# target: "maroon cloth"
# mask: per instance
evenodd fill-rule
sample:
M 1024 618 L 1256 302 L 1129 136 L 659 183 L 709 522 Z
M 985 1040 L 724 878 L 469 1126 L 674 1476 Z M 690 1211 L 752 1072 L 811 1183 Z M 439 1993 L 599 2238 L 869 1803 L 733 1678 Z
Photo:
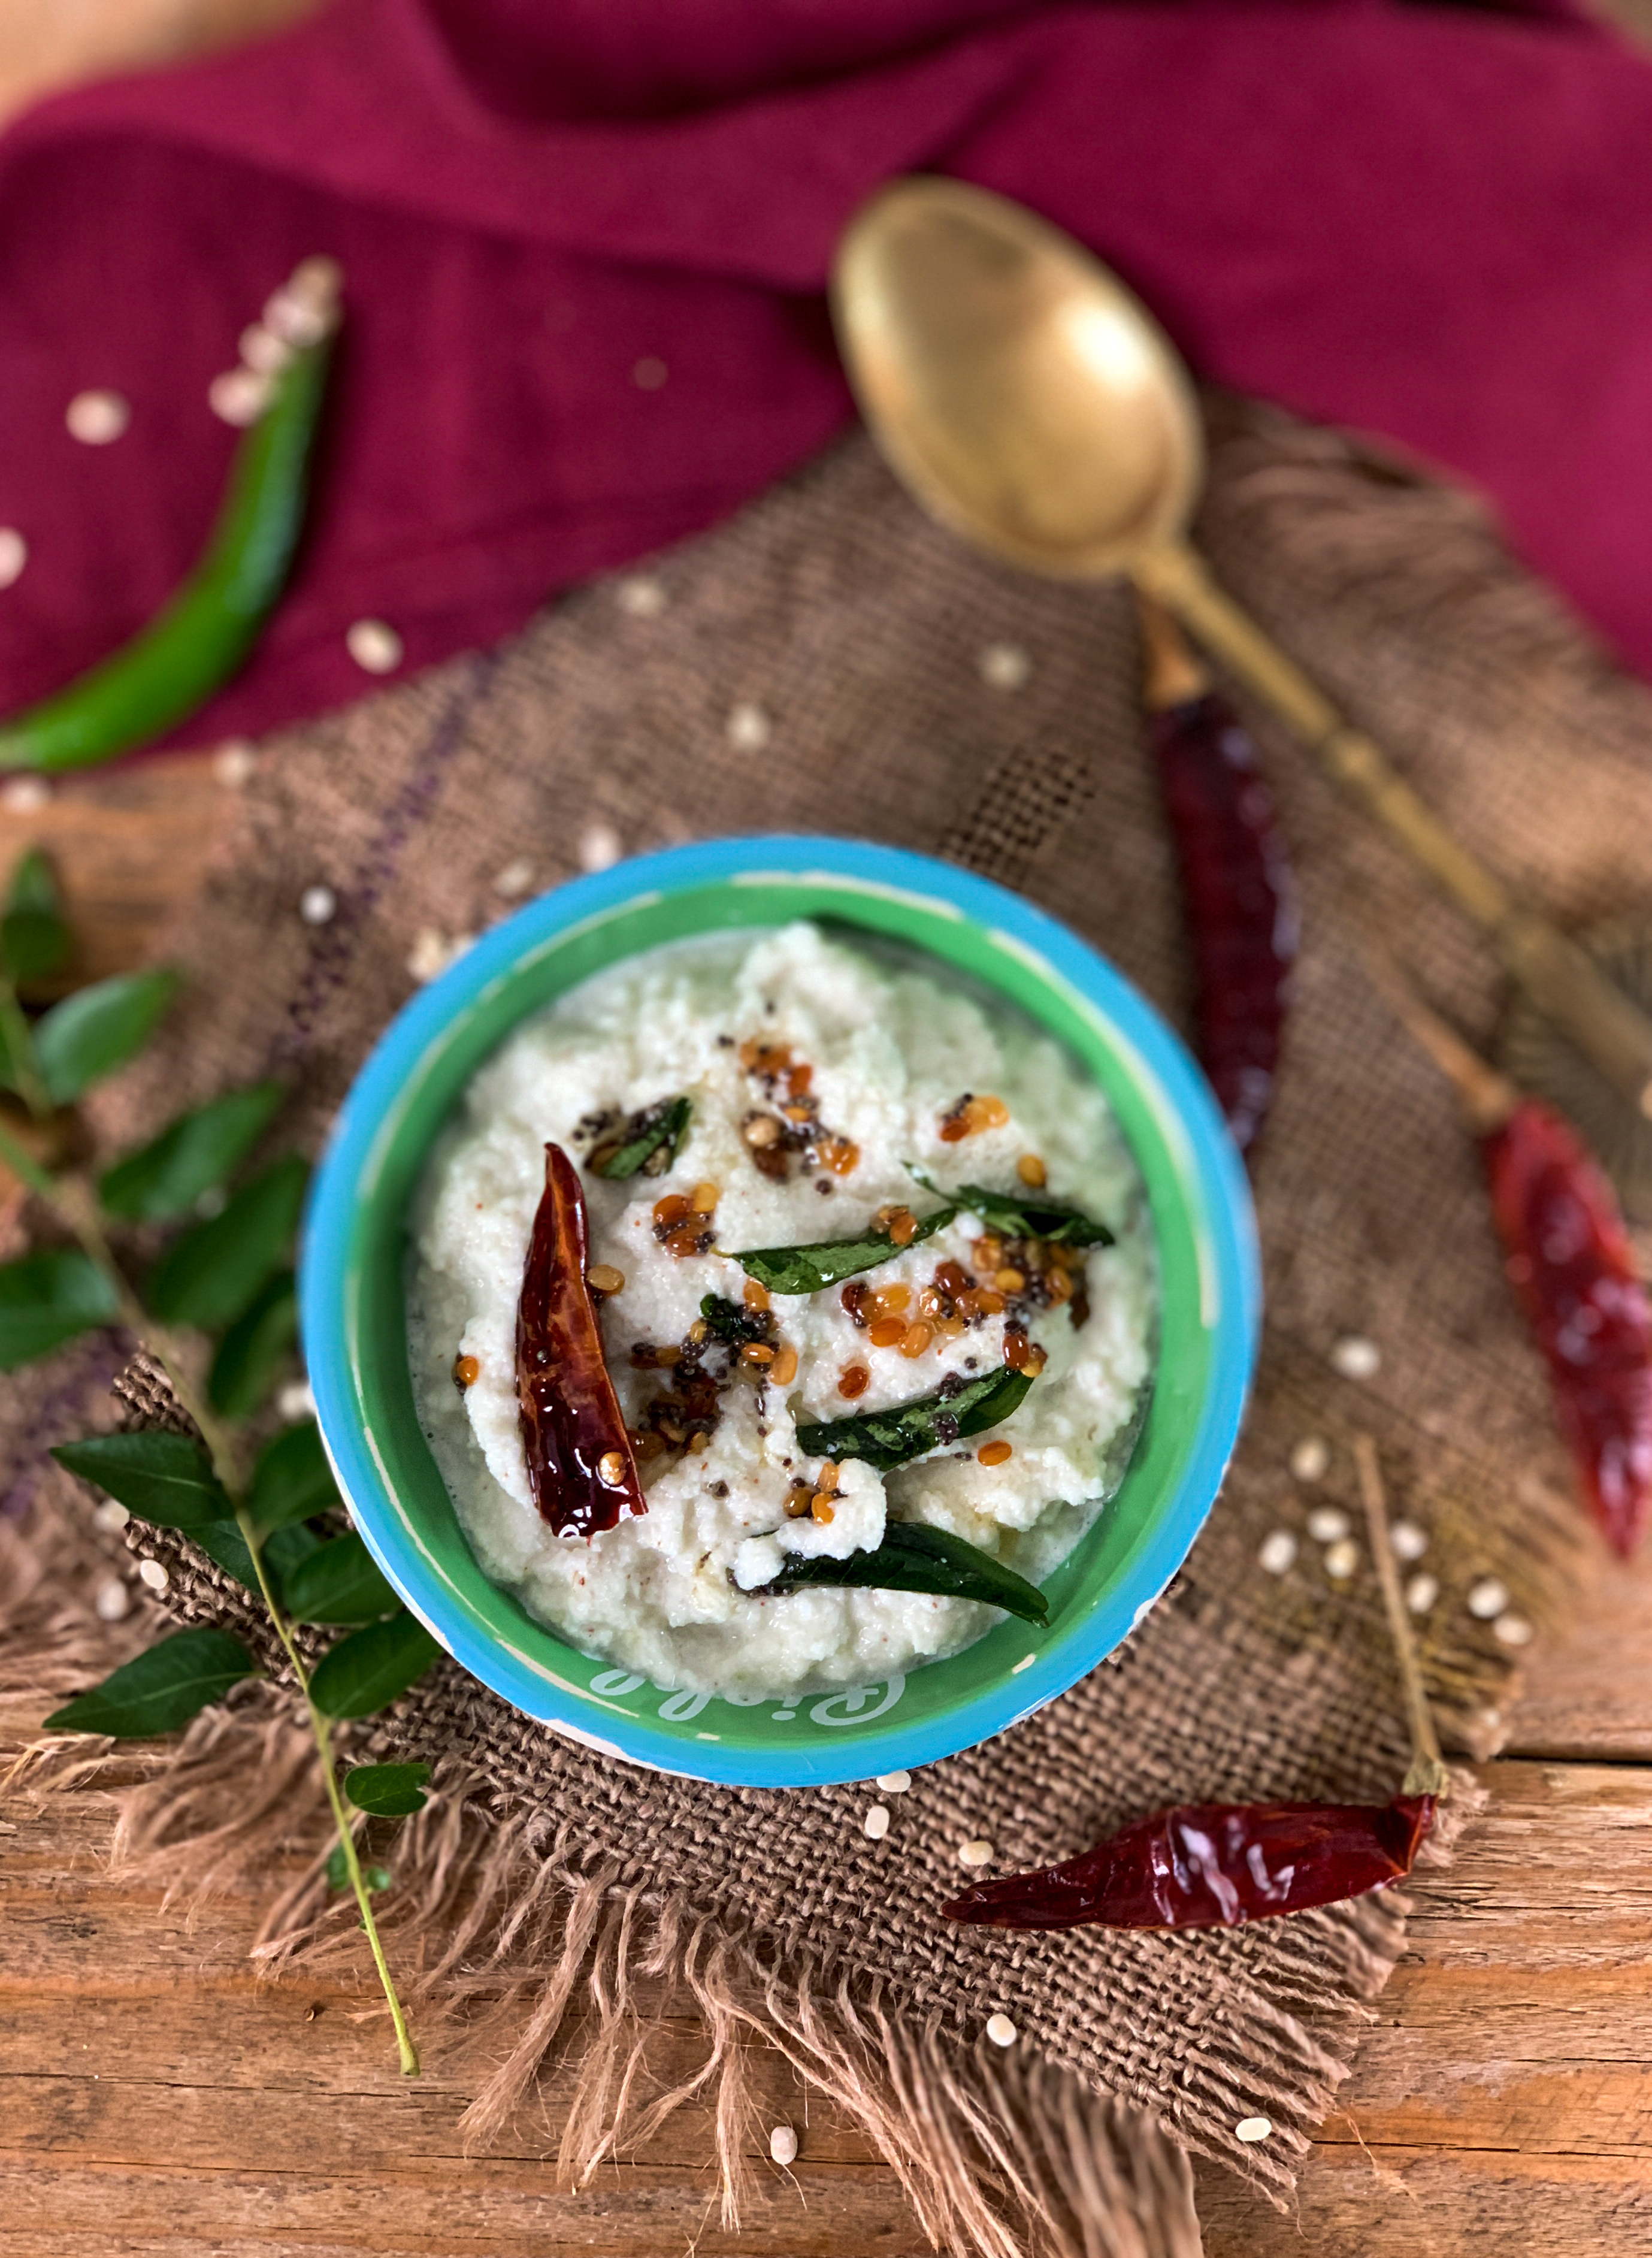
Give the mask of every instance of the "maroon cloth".
M 358 616 L 389 620 L 415 666 L 509 631 L 556 589 L 707 525 L 819 447 L 851 414 L 820 296 L 834 238 L 858 200 L 892 173 L 940 168 L 1024 199 L 1090 243 L 1144 293 L 1200 373 L 1305 413 L 1383 434 L 1478 482 L 1496 500 L 1525 557 L 1559 583 L 1634 665 L 1652 669 L 1652 61 L 1606 30 L 1544 9 L 1500 17 L 1365 0 L 1028 6 L 1024 0 L 344 0 L 293 34 L 183 70 L 79 91 L 32 113 L 0 144 L 0 515 L 31 543 L 27 570 L 0 598 L 0 710 L 57 685 L 142 621 L 184 572 L 209 525 L 235 438 L 208 410 L 206 390 L 270 289 L 304 253 L 334 252 L 347 269 L 349 317 L 312 536 L 291 592 L 243 678 L 182 735 L 198 743 L 344 701 L 365 686 L 343 642 Z M 93 449 L 65 431 L 71 394 L 110 386 L 133 403 L 126 436 Z

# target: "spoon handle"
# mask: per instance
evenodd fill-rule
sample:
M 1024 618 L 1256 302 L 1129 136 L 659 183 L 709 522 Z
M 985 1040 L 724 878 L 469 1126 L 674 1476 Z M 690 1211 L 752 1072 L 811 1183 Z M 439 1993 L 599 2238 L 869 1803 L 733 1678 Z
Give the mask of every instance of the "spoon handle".
M 1371 812 L 1414 859 L 1485 931 L 1506 971 L 1538 1008 L 1641 1112 L 1652 1118 L 1652 1020 L 1641 1012 L 1575 942 L 1520 898 L 1457 841 L 1369 736 L 1352 727 L 1304 672 L 1212 579 L 1201 558 L 1185 543 L 1161 546 L 1141 557 L 1131 569 L 1138 586 L 1172 612 L 1189 634 L 1301 737 L 1330 778 Z

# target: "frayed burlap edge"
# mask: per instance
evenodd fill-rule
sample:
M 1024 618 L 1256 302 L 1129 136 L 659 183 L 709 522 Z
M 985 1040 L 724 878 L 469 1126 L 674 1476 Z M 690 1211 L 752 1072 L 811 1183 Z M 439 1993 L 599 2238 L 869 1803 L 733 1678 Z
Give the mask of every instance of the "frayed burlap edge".
M 685 2104 L 710 2109 L 725 2227 L 740 2226 L 763 2125 L 748 2070 L 752 2049 L 772 2050 L 855 2126 L 892 2168 L 932 2246 L 962 2258 L 1199 2258 L 1188 2152 L 1150 2112 L 1104 2097 L 1022 2049 L 1010 2055 L 931 2020 L 915 2028 L 876 1987 L 857 1987 L 824 1956 L 764 1949 L 671 1892 L 592 1855 L 573 1829 L 448 1757 L 436 1763 L 427 1807 L 397 1830 L 394 1889 L 381 1901 L 380 1926 L 423 2044 L 443 2044 L 478 2073 L 477 2092 L 460 2121 L 467 2148 L 486 2149 L 528 2101 L 571 2019 L 585 2039 L 557 2153 L 559 2177 L 574 2189 L 643 2145 Z M 95 1534 L 87 1503 L 50 1497 L 4 1540 L 11 1600 L 0 1616 L 5 1690 L 39 1690 L 41 1708 L 110 1667 L 111 1632 L 84 1604 L 89 1583 L 122 1541 L 174 1566 L 175 1599 L 145 1607 L 115 1638 L 127 1651 L 146 1643 L 156 1611 L 185 1622 L 232 1618 L 269 1673 L 199 1716 L 177 1743 L 130 1749 L 94 1735 L 36 1738 L 20 1749 L 0 1785 L 15 1794 L 99 1786 L 115 1762 L 110 1873 L 194 1910 L 217 1895 L 257 1890 L 284 1866 L 290 1877 L 266 1907 L 248 1951 L 267 1978 L 361 1970 L 361 1937 L 351 1907 L 325 1885 L 331 1824 L 311 1736 L 299 1719 L 272 1638 L 250 1602 L 183 1537 L 133 1524 L 125 1539 Z M 1307 2077 L 1329 2103 L 1349 2066 L 1290 2011 L 1321 2006 L 1328 1951 L 1356 1999 L 1379 1992 L 1402 1947 L 1408 1900 L 1389 1891 L 1326 1915 L 1299 1916 L 1305 1956 L 1301 2000 L 1284 1992 L 1273 2008 L 1281 2098 Z M 704 2033 L 704 2056 L 687 2074 L 663 2086 L 647 2064 L 651 2025 L 640 1987 L 669 1975 L 692 1995 Z M 126 1424 L 184 1425 L 154 1366 L 141 1353 L 117 1384 Z M 1484 1794 L 1457 1773 L 1422 1865 L 1441 1867 Z M 395 1712 L 357 1729 L 351 1761 L 401 1754 Z M 1244 2091 L 1268 2091 L 1252 2030 Z
M 891 2002 L 805 1954 L 772 1960 L 689 1901 L 592 1857 L 571 1828 L 511 1799 L 451 1757 L 436 1764 L 425 1809 L 397 1829 L 395 1886 L 379 1907 L 380 1928 L 420 2036 L 485 2068 L 460 2127 L 468 2150 L 486 2148 L 527 2101 L 571 2017 L 595 2026 L 581 2057 L 557 2151 L 558 2176 L 574 2189 L 644 2143 L 684 2105 L 710 2105 L 724 2227 L 738 2230 L 763 2126 L 747 2066 L 753 2046 L 775 2052 L 854 2125 L 890 2165 L 932 2247 L 963 2258 L 1200 2258 L 1189 2155 L 1149 2112 L 1104 2098 L 1034 2057 L 1012 2058 L 983 2040 L 967 2049 L 935 2019 L 914 2030 Z M 38 1694 L 41 1711 L 150 1641 L 155 1612 L 202 1621 L 216 1584 L 267 1673 L 201 1714 L 176 1743 L 120 1745 L 95 1734 L 29 1738 L 0 1776 L 0 1795 L 98 1787 L 116 1763 L 110 1878 L 152 1888 L 191 1912 L 217 1895 L 259 1890 L 282 1865 L 300 1867 L 266 1907 L 248 1952 L 267 1978 L 361 1968 L 361 1938 L 352 1909 L 325 1882 L 332 1824 L 314 1746 L 267 1625 L 209 1559 L 175 1533 L 133 1524 L 126 1538 L 96 1532 L 87 1501 L 40 1500 L 21 1527 L 0 1527 L 2 1692 Z M 191 1597 L 141 1607 L 132 1624 L 113 1631 L 85 1605 L 85 1592 L 122 1543 L 190 1571 Z M 637 1985 L 669 1975 L 692 1994 L 706 2041 L 698 2066 L 663 2090 L 646 2063 L 651 2026 Z M 141 1353 L 115 1386 L 125 1424 L 188 1429 L 157 1367 Z M 394 1712 L 358 1730 L 352 1761 L 394 1750 Z

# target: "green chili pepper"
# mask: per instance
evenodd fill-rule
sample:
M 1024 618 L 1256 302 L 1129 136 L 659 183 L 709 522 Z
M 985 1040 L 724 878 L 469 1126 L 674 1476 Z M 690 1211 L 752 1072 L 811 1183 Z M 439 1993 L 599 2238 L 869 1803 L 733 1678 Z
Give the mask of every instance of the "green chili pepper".
M 270 403 L 240 443 L 217 522 L 196 568 L 160 613 L 129 642 L 60 691 L 0 725 L 0 770 L 29 769 L 54 771 L 96 764 L 164 734 L 196 711 L 240 668 L 283 588 L 303 522 L 312 444 L 325 387 L 331 342 L 330 333 L 298 349 L 273 381 Z

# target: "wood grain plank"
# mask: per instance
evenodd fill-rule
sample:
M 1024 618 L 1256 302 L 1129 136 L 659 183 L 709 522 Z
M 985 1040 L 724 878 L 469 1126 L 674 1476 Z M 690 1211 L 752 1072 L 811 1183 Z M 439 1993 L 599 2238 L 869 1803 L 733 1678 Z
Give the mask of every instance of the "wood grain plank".
M 650 2258 L 675 2250 L 806 2258 L 827 2250 L 905 2253 L 922 2247 L 892 2180 L 848 2126 L 812 2105 L 797 2189 L 777 2179 L 739 2237 L 703 2219 L 710 2127 L 703 2111 L 685 2111 L 648 2150 L 580 2195 L 558 2190 L 550 2157 L 571 2074 L 564 2066 L 496 2154 L 466 2159 L 456 2130 L 475 2071 L 434 2047 L 430 2077 L 410 2088 L 389 2067 L 367 1982 L 267 1988 L 252 1982 L 241 1955 L 254 1917 L 250 1899 L 225 1898 L 191 1922 L 152 1892 L 112 1887 L 98 1864 L 109 1813 L 90 1793 L 15 1809 L 0 1857 L 0 2089 L 8 2193 L 0 2252 L 130 2249 L 164 2258 L 210 2247 L 514 2258 L 578 2250 Z M 1645 2248 L 1652 2159 L 1652 1867 L 1641 1849 L 1652 1812 L 1652 1771 L 1501 1761 L 1484 1770 L 1491 1802 L 1451 1871 L 1420 1888 L 1411 1946 L 1302 2179 L 1298 2221 L 1284 2219 L 1218 2174 L 1201 2176 L 1212 2258 L 1300 2249 L 1371 2258 L 1477 2247 L 1524 2248 L 1522 2220 L 1558 2252 L 1614 2258 Z M 656 2070 L 668 2076 L 697 2057 L 694 2025 L 668 1986 L 657 1997 Z M 757 2054 L 750 2063 L 763 2115 L 798 2121 L 804 2107 L 786 2066 Z

